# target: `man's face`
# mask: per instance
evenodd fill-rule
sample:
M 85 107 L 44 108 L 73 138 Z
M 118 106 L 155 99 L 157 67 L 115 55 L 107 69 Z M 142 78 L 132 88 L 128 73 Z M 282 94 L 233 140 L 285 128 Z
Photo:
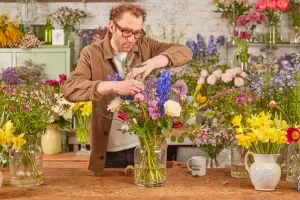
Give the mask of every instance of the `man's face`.
M 110 30 L 112 34 L 112 38 L 114 42 L 117 47 L 119 52 L 129 52 L 132 50 L 133 46 L 138 39 L 137 40 L 138 33 L 142 33 L 143 19 L 142 17 L 138 17 L 138 18 L 129 12 L 125 12 L 120 20 L 119 20 L 115 22 L 110 22 Z M 132 35 L 130 36 L 127 35 Z

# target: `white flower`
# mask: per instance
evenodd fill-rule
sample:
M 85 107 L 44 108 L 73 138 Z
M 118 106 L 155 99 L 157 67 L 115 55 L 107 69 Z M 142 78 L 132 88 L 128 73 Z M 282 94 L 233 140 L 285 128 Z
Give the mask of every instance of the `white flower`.
M 206 70 L 202 70 L 200 73 L 201 76 L 205 78 L 208 76 L 208 71 Z
M 210 75 L 207 79 L 207 83 L 210 85 L 215 85 L 217 79 L 215 75 Z
M 233 69 L 228 69 L 224 72 L 226 73 L 230 73 L 232 76 L 232 78 L 235 78 L 236 76 L 236 71 Z
M 181 113 L 182 108 L 181 107 L 179 103 L 172 100 L 167 100 L 169 101 L 165 102 L 164 107 L 166 116 L 167 115 L 173 117 L 179 117 Z
M 222 74 L 222 70 L 218 69 L 219 70 L 217 70 L 212 73 L 218 80 L 220 78 Z
M 234 80 L 234 84 L 236 87 L 240 87 L 244 86 L 244 82 L 243 78 L 239 77 L 236 77 Z
M 134 124 L 137 124 L 137 119 L 135 118 L 131 119 L 133 120 Z
M 232 73 L 228 72 L 229 73 L 225 72 L 227 73 L 223 73 L 221 77 L 221 78 L 223 82 L 228 83 L 232 81 L 233 79 Z
M 201 76 L 200 76 L 197 82 L 198 85 L 203 85 L 205 82 L 205 78 Z
M 240 74 L 240 76 L 243 78 L 245 78 L 249 75 L 245 72 L 243 70 Z
M 235 73 L 235 75 L 237 75 L 241 73 L 242 71 L 243 70 L 239 67 L 234 67 L 233 69 Z
M 123 101 L 120 97 L 116 97 L 115 99 L 111 101 L 111 102 L 108 106 L 107 110 L 113 112 L 118 112 L 123 102 Z
M 123 124 L 121 128 L 123 131 L 129 131 L 129 127 L 128 124 Z

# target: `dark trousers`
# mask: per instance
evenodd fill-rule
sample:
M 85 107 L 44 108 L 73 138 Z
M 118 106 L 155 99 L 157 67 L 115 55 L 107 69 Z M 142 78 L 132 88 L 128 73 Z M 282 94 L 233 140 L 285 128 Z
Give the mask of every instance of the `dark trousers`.
M 134 163 L 134 149 L 136 148 L 132 148 L 130 149 L 124 150 L 116 152 L 106 152 L 106 161 L 105 168 L 126 168 L 128 164 L 129 165 L 133 165 Z

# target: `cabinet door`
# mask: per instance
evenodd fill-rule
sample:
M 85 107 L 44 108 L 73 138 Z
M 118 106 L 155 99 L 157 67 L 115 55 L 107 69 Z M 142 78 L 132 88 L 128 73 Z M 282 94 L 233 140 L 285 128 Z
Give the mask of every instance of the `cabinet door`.
M 0 73 L 2 73 L 2 69 L 5 69 L 9 67 L 14 67 L 13 57 L 13 53 L 9 53 L 1 52 L 0 55 Z
M 66 74 L 68 75 L 70 73 L 69 60 L 68 56 L 66 52 L 28 52 L 24 51 L 26 52 L 19 52 L 16 54 L 17 60 L 17 66 L 21 66 L 25 60 L 29 60 L 30 59 L 32 60 L 34 64 L 45 64 L 45 75 L 46 73 L 48 79 L 58 79 L 59 74 Z

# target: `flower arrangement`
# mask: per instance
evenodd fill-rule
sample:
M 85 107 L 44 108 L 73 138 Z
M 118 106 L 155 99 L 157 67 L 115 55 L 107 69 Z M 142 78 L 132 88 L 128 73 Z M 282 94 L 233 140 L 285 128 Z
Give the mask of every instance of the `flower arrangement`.
M 212 112 L 216 113 L 217 116 L 224 121 L 224 124 L 229 127 L 231 126 L 231 119 L 236 115 L 242 115 L 245 117 L 249 117 L 253 114 L 257 113 L 257 104 L 259 101 L 259 97 L 252 91 L 248 89 L 244 90 L 237 88 L 224 89 L 222 90 L 217 92 L 216 95 L 211 98 L 210 97 L 209 107 L 209 109 L 210 107 Z
M 279 24 L 280 20 L 279 14 L 280 10 L 282 12 L 288 11 L 290 8 L 289 0 L 258 0 L 256 6 L 256 8 L 258 11 L 265 12 L 265 13 L 268 18 L 269 23 Z
M 78 102 L 74 104 L 73 108 L 73 112 L 75 119 L 76 129 L 77 137 L 77 141 L 80 143 L 87 143 L 89 138 L 88 139 L 89 133 L 89 123 L 91 118 L 92 110 L 92 103 L 91 101 L 87 101 L 85 102 Z
M 13 44 L 18 44 L 21 40 L 23 37 L 23 33 L 18 29 L 19 23 L 16 19 L 12 18 L 10 18 L 8 14 L 2 14 L 4 15 L 0 15 L 0 48 L 4 48 L 8 47 Z
M 140 161 L 139 165 L 135 167 L 135 184 L 141 183 L 145 185 L 159 184 L 165 181 L 166 172 L 164 167 L 162 168 L 154 150 L 153 149 L 160 147 L 165 140 L 165 134 L 171 131 L 173 127 L 178 127 L 182 126 L 182 122 L 178 121 L 182 110 L 180 102 L 186 99 L 187 90 L 186 85 L 179 81 L 172 85 L 171 71 L 161 71 L 159 77 L 151 76 L 145 82 L 145 89 L 143 94 L 141 93 L 137 94 L 132 98 L 121 96 L 116 97 L 108 106 L 108 110 L 112 112 L 117 112 L 120 119 L 124 121 L 122 128 L 122 133 L 135 133 L 140 139 L 141 151 L 147 153 L 141 153 L 139 157 Z M 119 80 L 120 75 L 115 75 L 115 80 Z
M 211 127 L 205 126 L 200 129 L 200 131 L 195 132 L 196 136 L 196 138 L 194 142 L 200 149 L 206 153 L 207 153 L 210 158 L 210 160 L 208 164 L 208 167 L 218 167 L 219 165 L 216 159 L 220 152 L 225 148 L 231 145 L 234 140 L 235 140 L 233 132 L 233 130 L 227 129 L 217 125 L 217 127 Z
M 267 22 L 267 18 L 263 13 L 257 12 L 250 12 L 248 13 L 240 16 L 236 19 L 236 23 L 237 27 L 239 30 L 234 30 L 234 36 L 238 36 L 243 39 L 251 39 L 253 30 L 255 29 L 258 24 L 266 24 Z
M 185 44 L 190 48 L 193 53 L 193 59 L 191 63 L 191 66 L 195 74 L 200 72 L 200 68 L 212 66 L 216 65 L 219 61 L 218 45 L 220 46 L 224 46 L 225 42 L 225 37 L 223 36 L 218 37 L 215 43 L 214 37 L 212 34 L 209 38 L 209 39 L 207 47 L 206 46 L 203 37 L 199 34 L 197 34 L 197 41 L 193 41 L 189 40 Z
M 77 9 L 75 9 L 75 10 L 66 6 L 64 6 L 54 11 L 56 12 L 51 13 L 49 16 L 61 26 L 70 31 L 74 31 L 76 25 L 80 24 L 81 20 L 87 17 L 87 15 L 84 11 Z
M 4 123 L 4 115 L 2 115 L 2 117 L 0 121 L 0 164 L 0 168 L 8 166 L 8 158 L 9 152 L 12 148 L 12 150 L 17 150 L 21 148 L 26 142 L 23 138 L 24 137 L 24 133 L 23 133 L 19 135 L 15 135 L 15 129 L 11 121 L 8 121 Z
M 9 67 L 5 69 L 2 69 L 1 79 L 0 80 L 6 84 L 9 85 L 24 84 L 30 86 L 35 86 L 36 82 L 41 82 L 46 76 L 44 72 L 44 70 L 45 64 L 34 64 L 30 59 L 24 61 L 24 65 L 23 66 L 13 67 Z
M 245 118 L 240 115 L 235 116 L 232 120 L 232 124 L 235 129 L 237 134 L 236 139 L 238 140 L 238 144 L 243 146 L 255 153 L 260 154 L 279 154 L 281 146 L 288 143 L 287 138 L 286 132 L 288 125 L 285 120 L 281 120 L 276 117 L 272 119 L 271 113 L 267 112 L 261 112 L 257 115 L 253 115 L 249 118 Z
M 221 18 L 223 19 L 227 19 L 231 25 L 232 24 L 233 24 L 238 17 L 249 11 L 252 7 L 253 6 L 248 5 L 248 0 L 229 0 L 231 1 L 225 0 L 221 0 L 223 1 L 218 0 L 214 0 L 214 3 L 217 4 L 217 10 L 214 12 L 221 13 Z

